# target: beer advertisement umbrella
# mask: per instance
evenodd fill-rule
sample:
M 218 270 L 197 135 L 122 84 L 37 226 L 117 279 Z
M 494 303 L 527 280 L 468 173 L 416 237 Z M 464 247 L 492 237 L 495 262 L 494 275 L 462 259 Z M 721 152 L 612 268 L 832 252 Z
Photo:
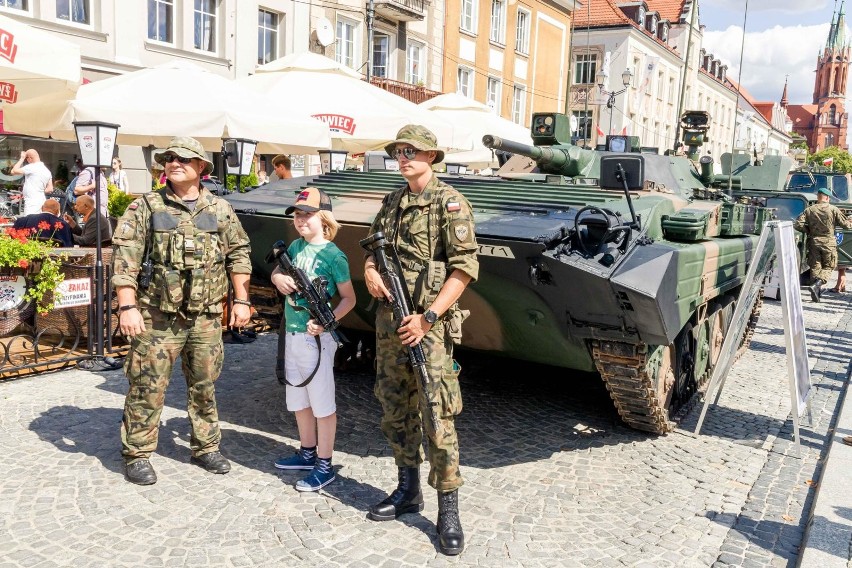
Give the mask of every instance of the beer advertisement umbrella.
M 66 96 L 72 96 L 79 86 L 81 79 L 81 64 L 80 47 L 73 43 L 57 38 L 51 34 L 0 14 L 0 99 L 4 104 L 4 110 L 10 104 L 31 100 L 40 96 L 59 92 Z
M 497 159 L 491 150 L 482 145 L 482 137 L 488 133 L 506 139 L 532 145 L 532 139 L 528 128 L 499 116 L 487 105 L 455 93 L 448 93 L 432 98 L 417 105 L 454 123 L 468 128 L 472 133 L 474 140 L 474 150 L 446 154 L 444 162 L 449 163 L 457 163 L 479 168 L 497 166 Z
M 465 150 L 473 148 L 473 140 L 469 131 L 405 99 L 366 82 L 359 73 L 326 57 L 311 53 L 289 55 L 257 68 L 256 74 L 237 80 L 242 84 L 258 92 L 266 93 L 276 100 L 282 109 L 299 108 L 320 121 L 326 122 L 331 130 L 332 148 L 355 153 L 381 148 L 387 141 L 395 139 L 398 130 L 408 123 L 423 124 L 436 135 L 439 148 Z
M 223 138 L 241 138 L 259 141 L 258 153 L 310 153 L 330 147 L 329 127 L 303 113 L 296 107 L 286 107 L 264 95 L 245 88 L 234 81 L 187 62 L 177 61 L 86 84 L 80 87 L 75 97 L 70 100 L 59 95 L 50 95 L 9 106 L 5 112 L 5 127 L 14 132 L 64 140 L 75 140 L 73 122 L 95 120 L 119 124 L 117 143 L 128 145 L 166 147 L 172 136 L 190 136 L 198 139 L 207 151 L 219 151 Z

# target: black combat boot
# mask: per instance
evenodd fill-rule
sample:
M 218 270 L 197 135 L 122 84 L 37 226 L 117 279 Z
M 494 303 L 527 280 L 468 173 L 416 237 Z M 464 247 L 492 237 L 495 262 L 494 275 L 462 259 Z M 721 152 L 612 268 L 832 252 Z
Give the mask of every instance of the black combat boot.
M 148 459 L 141 459 L 125 465 L 125 474 L 127 481 L 139 485 L 151 485 L 157 482 L 157 477 L 153 467 Z
M 814 283 L 810 288 L 811 297 L 813 302 L 818 303 L 820 302 L 822 291 L 821 286 L 825 283 L 822 279 L 817 278 Z
M 437 527 L 440 551 L 446 555 L 458 555 L 464 548 L 464 536 L 460 520 L 458 509 L 458 497 L 457 490 L 449 492 L 438 492 L 438 503 L 439 507 Z
M 367 517 L 375 521 L 383 521 L 392 520 L 406 513 L 423 511 L 423 496 L 420 488 L 419 467 L 400 467 L 398 473 L 399 484 L 389 497 L 372 507 L 368 513 Z

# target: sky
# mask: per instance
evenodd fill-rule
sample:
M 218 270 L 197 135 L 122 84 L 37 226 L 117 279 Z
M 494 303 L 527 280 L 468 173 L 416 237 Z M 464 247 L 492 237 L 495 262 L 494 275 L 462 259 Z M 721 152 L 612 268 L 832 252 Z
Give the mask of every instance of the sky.
M 742 33 L 745 16 L 745 47 L 742 51 L 742 67 L 741 82 L 757 101 L 779 101 L 783 90 L 785 75 L 789 75 L 788 99 L 791 104 L 812 104 L 817 55 L 825 45 L 833 11 L 836 5 L 835 0 L 700 0 L 699 20 L 706 27 L 702 47 L 729 66 L 727 74 L 736 81 L 740 75 L 739 65 L 741 56 Z M 852 9 L 852 0 L 845 4 L 847 25 L 846 34 L 847 42 L 851 37 L 849 27 Z M 743 13 L 747 2 L 748 14 Z

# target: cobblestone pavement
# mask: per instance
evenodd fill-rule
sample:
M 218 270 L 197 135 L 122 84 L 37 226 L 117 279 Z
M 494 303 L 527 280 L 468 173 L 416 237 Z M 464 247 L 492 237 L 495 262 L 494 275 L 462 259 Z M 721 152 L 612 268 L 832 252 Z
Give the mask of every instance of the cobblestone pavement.
M 814 370 L 813 427 L 802 428 L 802 459 L 795 458 L 779 303 L 767 301 L 750 351 L 732 369 L 718 406 L 710 408 L 700 436 L 691 435 L 702 405 L 696 403 L 673 434 L 659 438 L 628 429 L 619 422 L 600 379 L 563 370 L 462 356 L 465 409 L 457 421 L 465 486 L 460 491 L 461 513 L 468 545 L 460 557 L 446 558 L 437 553 L 435 494 L 427 488 L 425 511 L 380 524 L 365 519 L 366 510 L 395 486 L 395 466 L 378 427 L 379 410 L 369 373 L 347 373 L 338 380 L 339 428 L 335 459 L 339 478 L 320 494 L 297 493 L 292 486 L 300 474 L 275 471 L 271 462 L 298 447 L 294 417 L 284 409 L 284 391 L 274 379 L 275 335 L 262 335 L 255 343 L 226 346 L 226 370 L 217 388 L 224 437 L 222 450 L 235 464 L 230 474 L 216 477 L 190 464 L 183 379 L 177 373 L 168 392 L 155 467 L 161 480 L 155 485 L 141 488 L 123 481 L 118 434 L 126 382 L 120 370 L 98 374 L 76 370 L 0 383 L 0 452 L 4 462 L 0 492 L 0 567 L 311 566 L 483 566 L 494 567 L 649 566 L 794 566 L 813 498 L 824 447 L 845 383 L 852 325 L 847 296 L 834 296 L 819 304 L 804 303 Z

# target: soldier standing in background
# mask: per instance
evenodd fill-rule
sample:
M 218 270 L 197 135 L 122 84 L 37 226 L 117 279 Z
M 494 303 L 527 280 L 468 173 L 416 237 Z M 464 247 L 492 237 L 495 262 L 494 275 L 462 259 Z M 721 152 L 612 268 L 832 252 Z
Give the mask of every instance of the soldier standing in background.
M 370 235 L 380 230 L 396 247 L 416 313 L 406 316 L 398 327 L 390 307 L 383 304 L 377 309 L 376 324 L 377 375 L 375 393 L 383 408 L 381 428 L 392 448 L 398 471 L 398 486 L 389 497 L 370 509 L 368 518 L 378 521 L 392 520 L 404 513 L 422 511 L 423 503 L 418 468 L 423 459 L 423 432 L 418 395 L 418 379 L 407 361 L 407 348 L 420 343 L 424 349 L 429 374 L 433 381 L 440 381 L 440 402 L 437 411 L 445 433 L 441 439 L 428 439 L 430 469 L 428 484 L 438 491 L 439 518 L 436 525 L 442 554 L 457 555 L 464 549 L 464 537 L 458 511 L 458 489 L 463 483 L 459 467 L 459 448 L 453 419 L 463 409 L 458 378 L 459 368 L 452 358 L 454 343 L 461 342 L 461 326 L 466 314 L 459 309 L 457 301 L 468 285 L 477 278 L 479 269 L 472 210 L 463 195 L 434 176 L 431 165 L 443 160 L 444 153 L 438 149 L 435 135 L 422 125 L 407 125 L 398 132 L 397 139 L 384 147 L 390 156 L 397 159 L 406 184 L 386 196 L 370 230 Z M 389 299 L 390 294 L 377 270 L 374 257 L 370 254 L 365 261 L 365 279 L 368 291 L 374 298 Z
M 117 292 L 120 330 L 132 341 L 124 366 L 129 383 L 121 429 L 122 452 L 127 480 L 138 485 L 151 485 L 158 480 L 149 459 L 157 446 L 158 428 L 166 391 L 176 358 L 180 355 L 188 392 L 188 411 L 191 427 L 191 462 L 213 473 L 224 474 L 230 470 L 230 464 L 219 451 L 220 437 L 214 383 L 221 373 L 223 358 L 222 323 L 223 300 L 228 290 L 228 273 L 235 297 L 229 325 L 239 328 L 247 324 L 250 318 L 249 281 L 251 271 L 249 240 L 230 204 L 212 194 L 201 185 L 201 177 L 212 172 L 213 164 L 206 158 L 202 145 L 193 138 L 175 137 L 164 152 L 155 155 L 155 160 L 164 166 L 167 182 L 162 190 L 150 193 L 132 202 L 119 221 L 114 237 L 113 284 Z
M 812 273 L 815 283 L 809 288 L 813 302 L 819 302 L 822 294 L 822 285 L 826 283 L 837 265 L 837 244 L 835 234 L 835 227 L 839 225 L 850 228 L 850 222 L 838 208 L 829 203 L 831 193 L 826 187 L 820 187 L 817 192 L 817 203 L 810 206 L 798 217 L 794 224 L 796 230 L 805 233 L 808 237 L 807 261 Z

